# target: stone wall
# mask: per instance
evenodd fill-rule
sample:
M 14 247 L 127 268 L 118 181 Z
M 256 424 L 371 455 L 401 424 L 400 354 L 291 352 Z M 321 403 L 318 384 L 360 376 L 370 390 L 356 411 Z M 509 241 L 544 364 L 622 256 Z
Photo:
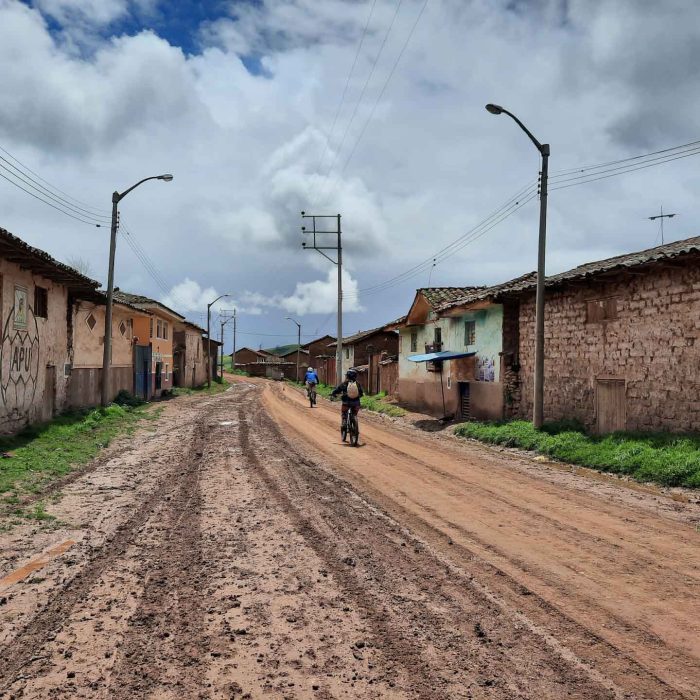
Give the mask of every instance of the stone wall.
M 599 381 L 614 379 L 624 382 L 624 396 L 627 430 L 700 431 L 700 256 L 689 256 L 665 265 L 658 264 L 630 272 L 569 285 L 560 290 L 547 290 L 545 324 L 545 420 L 578 419 L 590 429 L 597 428 L 596 392 L 600 387 Z M 534 354 L 535 298 L 533 294 L 520 301 L 520 395 L 516 414 L 529 419 L 532 409 Z M 614 308 L 613 319 L 590 321 L 597 316 L 588 303 L 600 300 L 606 306 Z

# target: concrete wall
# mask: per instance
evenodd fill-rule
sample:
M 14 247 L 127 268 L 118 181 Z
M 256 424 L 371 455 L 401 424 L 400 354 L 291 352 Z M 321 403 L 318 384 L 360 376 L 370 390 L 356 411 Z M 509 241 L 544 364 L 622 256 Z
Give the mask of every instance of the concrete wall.
M 627 430 L 699 431 L 700 424 L 700 257 L 692 257 L 683 262 L 675 260 L 672 267 L 654 266 L 639 274 L 611 277 L 556 291 L 547 291 L 545 325 L 545 420 L 577 418 L 591 430 L 597 425 L 596 393 L 600 386 L 597 380 L 614 379 L 623 380 Z M 516 410 L 519 415 L 528 419 L 532 410 L 534 348 L 534 295 L 522 300 L 520 308 L 520 363 L 521 397 Z M 586 309 L 588 300 L 616 299 L 617 320 L 588 323 Z
M 0 434 L 14 433 L 29 423 L 50 419 L 54 414 L 66 408 L 69 378 L 65 376 L 65 365 L 72 361 L 69 350 L 69 322 L 68 297 L 66 288 L 5 260 L 0 260 L 0 301 L 2 340 L 0 355 L 2 370 L 0 377 Z M 35 285 L 47 289 L 48 307 L 46 318 L 35 317 L 33 312 Z M 27 309 L 15 309 L 15 287 L 21 288 L 18 303 Z M 22 297 L 21 290 L 26 291 L 26 297 Z

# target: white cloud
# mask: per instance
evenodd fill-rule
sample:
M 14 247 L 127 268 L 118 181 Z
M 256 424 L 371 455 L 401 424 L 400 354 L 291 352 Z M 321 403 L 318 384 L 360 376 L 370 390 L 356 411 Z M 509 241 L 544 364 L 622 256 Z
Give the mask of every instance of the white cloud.
M 184 315 L 194 312 L 206 312 L 207 305 L 219 296 L 219 294 L 214 287 L 207 287 L 203 288 L 199 283 L 191 279 L 187 278 L 172 288 L 168 294 L 161 298 L 162 303 Z M 212 308 L 216 310 L 226 305 L 227 298 L 216 303 Z
M 310 282 L 303 282 L 297 283 L 293 294 L 280 299 L 279 304 L 284 310 L 300 315 L 315 313 L 327 314 L 337 310 L 337 271 L 334 267 L 328 271 L 327 280 L 317 280 Z M 357 299 L 357 281 L 353 279 L 348 272 L 344 270 L 342 276 L 344 302 L 343 306 L 344 312 L 363 311 Z
M 700 138 L 700 74 L 695 68 L 700 35 L 700 5 L 693 0 L 660 3 L 619 0 L 430 2 L 347 168 L 342 171 L 424 0 L 405 0 L 347 136 L 342 138 L 396 6 L 395 0 L 378 0 L 339 118 L 330 131 L 371 3 L 336 0 L 262 0 L 258 3 L 229 3 L 230 13 L 196 28 L 202 51 L 193 56 L 150 31 L 104 38 L 120 19 L 168 9 L 149 0 L 36 0 L 32 6 L 16 0 L 0 0 L 0 93 L 12 97 L 0 101 L 0 145 L 64 191 L 109 214 L 111 193 L 154 173 L 174 172 L 172 184 L 148 182 L 120 203 L 122 217 L 174 292 L 173 306 L 189 313 L 204 313 L 209 291 L 231 291 L 240 309 L 259 316 L 256 328 L 274 335 L 290 313 L 329 315 L 335 308 L 335 273 L 318 254 L 301 250 L 300 210 L 342 215 L 347 282 L 346 328 L 371 327 L 406 312 L 414 287 L 427 284 L 428 272 L 383 293 L 350 304 L 352 292 L 392 277 L 428 257 L 479 222 L 521 186 L 537 177 L 537 152 L 514 123 L 485 113 L 485 102 L 500 102 L 517 113 L 539 138 L 552 144 L 551 170 L 620 158 Z M 690 159 L 550 195 L 548 267 L 553 272 L 593 258 L 653 245 L 657 229 L 645 219 L 661 205 L 680 214 L 667 227 L 667 236 L 690 236 L 700 215 L 698 162 Z M 434 285 L 494 282 L 533 269 L 536 264 L 537 205 L 535 201 L 432 271 Z M 103 278 L 107 266 L 108 230 L 84 226 L 39 203 L 0 179 L 1 225 L 60 258 L 79 255 Z M 117 251 L 117 284 L 156 297 L 158 286 L 121 238 Z M 64 34 L 49 31 L 48 18 L 63 24 Z

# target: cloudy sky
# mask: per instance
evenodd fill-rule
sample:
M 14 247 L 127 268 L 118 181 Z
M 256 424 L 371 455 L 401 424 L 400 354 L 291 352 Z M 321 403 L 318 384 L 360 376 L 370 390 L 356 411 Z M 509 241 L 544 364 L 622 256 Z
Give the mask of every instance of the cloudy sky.
M 552 173 L 639 155 L 700 139 L 700 3 L 691 0 L 261 0 L 0 0 L 0 175 L 11 176 L 20 162 L 34 173 L 24 189 L 51 185 L 55 203 L 72 202 L 71 213 L 109 217 L 111 194 L 146 176 L 172 171 L 174 182 L 148 182 L 121 202 L 122 224 L 132 240 L 119 239 L 116 277 L 119 287 L 163 299 L 199 323 L 208 300 L 228 291 L 240 315 L 240 344 L 269 346 L 295 340 L 296 328 L 285 316 L 299 318 L 306 336 L 333 331 L 337 270 L 317 253 L 301 249 L 300 211 L 342 215 L 346 276 L 345 329 L 350 332 L 379 325 L 406 312 L 416 286 L 496 283 L 536 268 L 537 197 L 525 203 L 539 170 L 538 152 L 511 120 L 485 112 L 486 102 L 496 102 L 515 112 L 543 142 L 550 142 Z M 550 193 L 548 273 L 595 259 L 655 245 L 659 230 L 647 217 L 663 209 L 679 214 L 666 224 L 666 240 L 698 235 L 700 158 L 690 157 Z M 0 178 L 0 225 L 63 260 L 84 262 L 95 279 L 106 280 L 108 229 L 71 219 Z M 496 211 L 521 190 L 506 218 L 431 267 L 431 257 Z M 429 264 L 401 282 L 370 289 L 426 260 Z

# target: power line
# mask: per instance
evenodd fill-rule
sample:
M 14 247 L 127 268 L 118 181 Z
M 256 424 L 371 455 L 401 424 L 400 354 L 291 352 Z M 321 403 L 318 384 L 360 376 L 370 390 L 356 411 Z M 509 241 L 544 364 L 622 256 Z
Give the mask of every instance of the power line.
M 375 101 L 368 117 L 365 121 L 361 130 L 351 150 L 340 171 L 336 176 L 334 182 L 331 186 L 330 192 L 332 192 L 335 182 L 340 178 L 347 168 L 354 155 L 359 144 L 364 135 L 368 125 L 371 121 L 391 79 L 413 35 L 428 4 L 428 0 L 424 0 L 424 2 L 388 75 Z
M 324 186 L 337 161 L 359 107 L 362 101 L 368 85 L 373 76 L 379 59 L 385 47 L 387 41 L 399 12 L 403 0 L 398 0 L 394 14 L 386 32 L 379 50 L 373 61 L 370 71 L 364 83 L 359 97 L 355 104 L 353 111 L 344 132 L 335 154 L 320 186 Z M 316 205 L 316 197 L 312 197 L 313 203 L 312 207 Z
M 328 151 L 330 143 L 334 133 L 338 118 L 345 100 L 350 81 L 357 63 L 371 19 L 373 15 L 377 0 L 373 0 L 362 35 L 356 50 L 355 56 L 346 80 L 339 104 L 338 104 L 330 131 L 328 134 L 322 154 L 315 171 L 320 171 L 325 160 L 326 155 Z

